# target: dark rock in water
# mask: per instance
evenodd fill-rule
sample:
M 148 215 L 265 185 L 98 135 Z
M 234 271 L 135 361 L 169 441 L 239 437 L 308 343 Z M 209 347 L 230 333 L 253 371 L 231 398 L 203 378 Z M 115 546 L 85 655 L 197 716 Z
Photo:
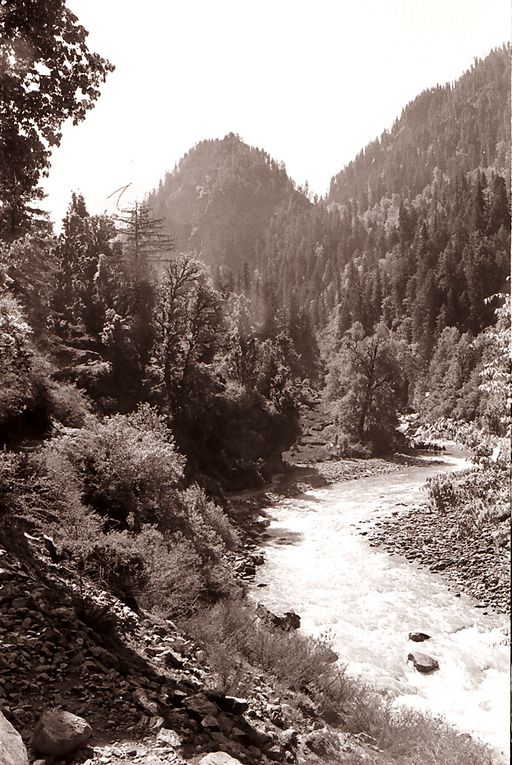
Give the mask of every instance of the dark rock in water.
M 256 614 L 263 620 L 275 627 L 287 632 L 293 630 L 299 629 L 301 623 L 300 616 L 293 611 L 285 612 L 283 616 L 279 616 L 273 613 L 260 603 L 256 609 Z
M 92 730 L 88 723 L 82 718 L 63 710 L 47 710 L 41 717 L 32 735 L 31 746 L 36 752 L 57 757 L 63 757 L 77 750 L 87 742 L 92 734 Z
M 413 632 L 409 633 L 409 640 L 416 642 L 422 642 L 426 640 L 430 639 L 431 636 L 425 633 L 421 632 Z
M 300 628 L 301 623 L 300 616 L 293 611 L 285 612 L 284 617 L 277 617 L 279 620 L 278 626 L 286 631 L 295 630 Z
M 410 653 L 409 652 L 407 660 L 412 662 L 416 670 L 424 674 L 428 674 L 439 669 L 439 664 L 437 660 L 426 654 L 418 652 Z
M 29 762 L 26 749 L 20 735 L 0 711 L 0 762 L 4 765 L 28 765 Z

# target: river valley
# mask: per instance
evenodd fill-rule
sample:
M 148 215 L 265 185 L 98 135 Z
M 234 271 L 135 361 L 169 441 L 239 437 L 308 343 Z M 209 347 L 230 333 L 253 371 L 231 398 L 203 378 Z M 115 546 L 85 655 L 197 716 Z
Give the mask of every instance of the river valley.
M 465 456 L 452 445 L 442 457 L 426 458 L 423 465 L 388 474 L 347 481 L 312 490 L 294 498 L 285 498 L 265 510 L 271 520 L 265 550 L 265 564 L 258 569 L 252 596 L 274 612 L 295 611 L 301 616 L 301 630 L 315 636 L 330 632 L 334 648 L 350 674 L 359 676 L 395 699 L 395 706 L 406 705 L 433 713 L 490 744 L 507 760 L 509 735 L 509 674 L 508 617 L 484 611 L 475 600 L 450 588 L 446 579 L 400 557 L 371 546 L 359 530 L 422 503 L 426 479 L 437 474 L 467 467 Z M 406 660 L 409 653 L 418 649 L 439 661 L 439 671 L 423 676 Z M 423 631 L 432 637 L 420 645 L 408 640 L 412 631 Z

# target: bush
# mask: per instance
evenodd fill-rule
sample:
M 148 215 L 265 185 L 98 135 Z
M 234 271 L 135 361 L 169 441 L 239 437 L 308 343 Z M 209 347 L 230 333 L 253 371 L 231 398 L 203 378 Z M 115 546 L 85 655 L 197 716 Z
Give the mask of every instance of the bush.
M 100 422 L 91 419 L 85 429 L 53 439 L 44 449 L 45 455 L 52 455 L 71 465 L 83 494 L 84 501 L 100 514 L 121 528 L 139 529 L 144 523 L 156 523 L 166 526 L 179 525 L 179 519 L 173 517 L 173 506 L 179 507 L 178 496 L 178 487 L 183 475 L 183 459 L 176 451 L 171 434 L 166 427 L 163 419 L 146 405 L 132 415 L 115 415 Z
M 239 599 L 228 599 L 220 602 L 211 608 L 196 615 L 185 623 L 185 627 L 206 651 L 223 691 L 235 693 L 247 690 L 250 685 L 251 669 L 271 674 L 285 688 L 306 693 L 323 702 L 338 703 L 344 697 L 345 681 L 343 670 L 333 662 L 334 655 L 328 637 L 317 640 L 305 637 L 296 631 L 284 632 L 258 619 L 251 605 Z
M 71 427 L 78 428 L 83 426 L 92 409 L 92 404 L 82 391 L 72 384 L 60 382 L 52 382 L 49 389 L 49 405 L 51 413 L 59 422 L 66 426 Z
M 455 474 L 436 477 L 428 480 L 429 500 L 432 508 L 441 514 L 455 513 L 454 523 L 457 530 L 458 538 L 469 538 L 480 534 L 482 529 L 495 527 L 497 543 L 501 544 L 502 531 L 498 525 L 503 521 L 508 520 L 510 504 L 508 460 L 500 461 L 486 460 L 469 469 Z
M 45 445 L 37 462 L 38 478 L 58 512 L 58 518 L 48 522 L 58 542 L 68 551 L 79 570 L 100 581 L 122 599 L 134 598 L 147 608 L 155 608 L 167 615 L 190 614 L 203 602 L 211 603 L 237 586 L 225 558 L 226 551 L 238 546 L 238 537 L 223 511 L 211 502 L 196 484 L 184 490 L 181 486 L 184 460 L 175 450 L 172 437 L 164 418 L 147 404 L 130 415 L 116 415 L 99 422 L 90 417 L 81 430 L 56 437 Z

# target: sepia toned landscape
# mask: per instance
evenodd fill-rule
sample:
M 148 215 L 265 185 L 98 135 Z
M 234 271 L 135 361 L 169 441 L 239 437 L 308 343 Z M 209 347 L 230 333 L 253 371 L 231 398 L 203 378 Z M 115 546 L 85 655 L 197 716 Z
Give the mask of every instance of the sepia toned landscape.
M 0 0 L 0 765 L 266 765 L 502 765 L 509 761 L 510 475 L 510 46 L 506 36 L 452 77 L 463 43 L 439 49 L 447 80 L 423 87 L 348 160 L 339 163 L 312 107 L 290 142 L 290 158 L 313 169 L 332 159 L 332 180 L 323 192 L 294 180 L 284 161 L 232 129 L 217 135 L 208 111 L 209 61 L 200 40 L 226 39 L 238 56 L 219 86 L 218 111 L 266 65 L 250 55 L 263 18 L 224 0 L 217 4 L 126 3 L 123 28 L 119 5 L 83 4 L 90 30 L 66 0 Z M 361 103 L 349 99 L 349 80 L 380 65 L 351 4 L 322 0 L 320 9 L 301 2 L 280 27 L 282 9 L 269 12 L 268 54 L 278 85 L 286 72 L 282 120 L 296 91 L 302 111 L 311 92 L 299 62 L 295 79 L 286 53 L 309 24 L 328 35 L 326 9 L 353 37 L 354 71 L 334 71 L 343 118 L 356 132 L 380 106 L 378 71 L 374 93 L 360 89 Z M 205 103 L 204 137 L 176 156 L 161 146 L 161 104 L 170 103 L 165 131 L 194 136 L 204 128 L 172 93 L 173 80 Z M 471 0 L 471 9 L 434 7 L 431 21 L 484 37 L 505 7 L 482 13 L 480 0 Z M 193 65 L 156 71 L 174 47 L 160 47 L 163 19 L 170 21 L 207 84 L 196 94 Z M 418 60 L 400 68 L 388 98 L 421 79 L 422 41 L 418 31 Z M 116 157 L 133 138 L 127 115 L 145 128 L 120 172 Z M 263 134 L 278 116 L 262 99 L 253 128 Z M 410 23 L 401 0 L 389 0 L 389 27 Z M 96 35 L 114 38 L 113 17 L 120 60 L 95 45 Z M 197 41 L 183 21 L 197 10 Z M 160 166 L 154 185 L 139 167 Z M 131 79 L 128 50 L 144 85 Z M 249 113 L 240 94 L 240 125 Z M 218 44 L 219 63 L 232 52 Z M 334 72 L 314 71 L 319 83 Z M 418 21 L 427 9 L 415 0 Z M 377 35 L 377 17 L 366 21 Z

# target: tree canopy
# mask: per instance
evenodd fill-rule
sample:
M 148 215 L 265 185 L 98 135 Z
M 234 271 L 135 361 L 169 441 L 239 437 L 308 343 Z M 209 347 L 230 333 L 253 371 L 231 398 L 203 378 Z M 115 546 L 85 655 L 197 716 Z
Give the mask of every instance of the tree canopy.
M 7 240 L 15 238 L 26 229 L 35 201 L 42 198 L 42 193 L 38 186 L 40 179 L 48 170 L 51 148 L 60 144 L 62 123 L 71 118 L 75 124 L 82 120 L 99 95 L 101 84 L 113 67 L 107 60 L 89 50 L 86 44 L 87 32 L 78 22 L 77 18 L 66 6 L 64 0 L 0 0 L 0 237 Z

